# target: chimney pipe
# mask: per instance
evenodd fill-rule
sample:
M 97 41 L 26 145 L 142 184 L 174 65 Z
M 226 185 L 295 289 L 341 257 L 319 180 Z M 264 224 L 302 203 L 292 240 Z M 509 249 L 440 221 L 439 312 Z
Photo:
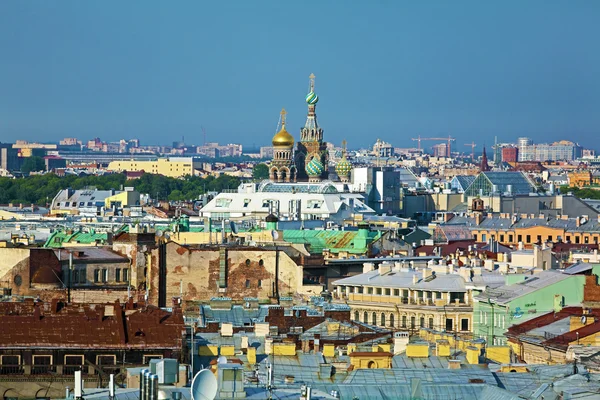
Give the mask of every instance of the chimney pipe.
M 110 374 L 109 381 L 109 400 L 114 400 L 115 398 L 115 387 L 114 374 Z
M 149 391 L 147 394 L 147 399 L 150 400 L 158 400 L 158 391 L 159 387 L 158 380 L 158 375 L 154 374 L 150 374 L 149 377 Z
M 149 371 L 148 369 L 143 369 L 140 371 L 139 380 L 140 384 L 139 389 L 139 399 L 141 400 L 145 400 L 146 398 L 146 393 L 145 380 L 146 374 L 150 372 Z

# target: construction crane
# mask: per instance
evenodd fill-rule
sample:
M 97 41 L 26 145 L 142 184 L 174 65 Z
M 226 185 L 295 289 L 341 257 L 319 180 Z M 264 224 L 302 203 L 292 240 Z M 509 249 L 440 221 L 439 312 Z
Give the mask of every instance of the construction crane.
M 418 150 L 421 150 L 421 141 L 423 140 L 427 140 L 446 141 L 447 143 L 447 149 L 446 147 L 448 157 L 451 157 L 451 143 L 455 141 L 456 141 L 456 139 L 451 137 L 449 134 L 449 136 L 444 138 L 434 137 L 421 137 L 420 135 L 416 138 L 412 138 L 413 141 L 417 141 L 418 143 Z
M 476 146 L 475 142 L 471 142 L 473 143 L 463 144 L 466 146 L 470 146 L 472 150 L 471 151 L 471 159 L 474 163 L 474 149 Z

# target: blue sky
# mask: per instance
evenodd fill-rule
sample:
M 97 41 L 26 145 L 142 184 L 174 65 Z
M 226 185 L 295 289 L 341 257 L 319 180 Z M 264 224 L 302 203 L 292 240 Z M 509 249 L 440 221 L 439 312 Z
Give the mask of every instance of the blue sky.
M 600 129 L 600 23 L 600 1 L 399 1 L 175 1 L 6 1 L 0 2 L 0 141 L 27 140 L 57 140 L 68 135 L 86 139 L 98 136 L 105 140 L 138 137 L 145 143 L 169 143 L 184 136 L 186 143 L 202 144 L 201 126 L 205 127 L 208 141 L 268 145 L 283 106 L 288 110 L 288 128 L 297 138 L 306 114 L 305 96 L 310 72 L 317 74 L 316 87 L 320 100 L 317 112 L 327 140 L 339 144 L 345 137 L 352 149 L 372 143 L 377 137 L 403 147 L 413 146 L 410 137 L 454 135 L 459 149 L 470 153 L 464 142 L 492 143 L 495 134 L 502 141 L 513 141 L 524 134 L 539 142 L 568 138 L 593 148 Z

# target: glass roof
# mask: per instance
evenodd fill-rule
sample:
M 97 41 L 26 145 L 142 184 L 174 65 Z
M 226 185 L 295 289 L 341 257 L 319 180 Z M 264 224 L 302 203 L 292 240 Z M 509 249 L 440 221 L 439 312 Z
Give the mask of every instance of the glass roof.
M 258 192 L 266 192 L 289 193 L 306 193 L 324 194 L 326 193 L 333 194 L 340 193 L 332 183 L 327 181 L 319 183 L 277 183 L 269 181 L 263 181 L 258 188 Z

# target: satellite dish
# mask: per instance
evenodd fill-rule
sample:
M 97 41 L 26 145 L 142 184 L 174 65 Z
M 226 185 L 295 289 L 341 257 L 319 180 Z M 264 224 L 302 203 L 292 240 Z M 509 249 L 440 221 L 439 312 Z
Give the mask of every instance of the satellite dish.
M 584 324 L 586 323 L 587 319 L 585 315 L 581 317 L 581 323 Z
M 245 305 L 246 308 L 249 308 L 250 307 L 250 303 L 248 302 L 246 302 Z
M 279 238 L 279 234 L 276 230 L 273 230 L 272 229 L 271 234 L 273 238 L 273 240 L 278 240 Z
M 296 310 L 295 313 L 295 317 L 298 318 L 299 318 L 301 314 L 300 315 L 300 310 Z
M 218 386 L 218 382 L 211 370 L 203 369 L 196 374 L 192 381 L 191 392 L 192 400 L 214 400 L 217 394 Z
M 169 233 L 165 233 L 165 239 L 167 239 L 167 240 L 171 238 L 169 237 L 171 237 Z
M 158 230 L 156 233 L 156 234 L 158 237 L 162 237 L 164 234 L 162 230 Z
M 224 356 L 222 355 L 218 357 L 217 362 L 219 364 L 227 364 L 227 358 Z
M 231 232 L 234 234 L 237 234 L 238 233 L 238 229 L 237 226 L 234 221 L 230 221 Z

